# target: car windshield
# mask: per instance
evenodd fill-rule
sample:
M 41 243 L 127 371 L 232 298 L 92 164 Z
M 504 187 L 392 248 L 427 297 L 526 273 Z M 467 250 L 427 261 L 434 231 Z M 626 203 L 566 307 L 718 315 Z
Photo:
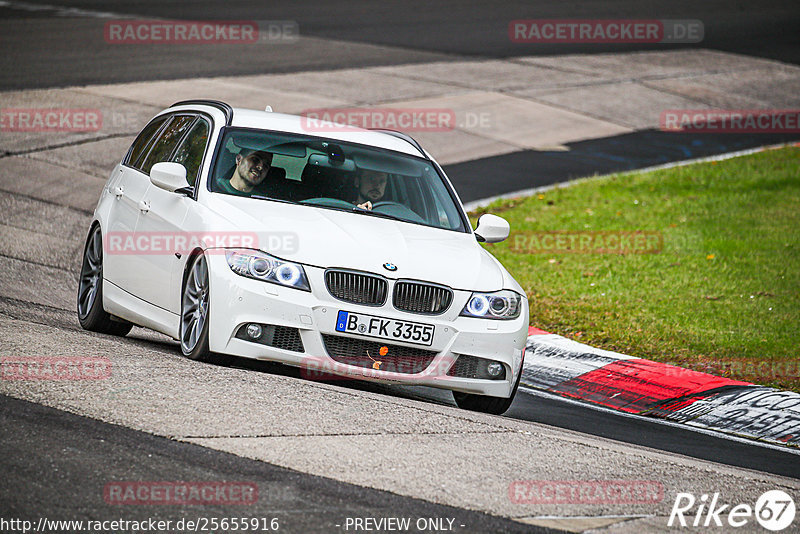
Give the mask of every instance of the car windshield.
M 466 231 L 460 212 L 443 179 L 430 161 L 393 151 L 335 140 L 260 130 L 227 128 L 209 182 L 209 188 L 213 192 L 341 210 L 458 231 Z

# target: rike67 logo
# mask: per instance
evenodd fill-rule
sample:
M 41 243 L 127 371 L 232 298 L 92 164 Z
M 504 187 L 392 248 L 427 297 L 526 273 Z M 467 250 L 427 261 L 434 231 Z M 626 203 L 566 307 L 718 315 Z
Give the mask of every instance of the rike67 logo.
M 715 493 L 711 496 L 703 493 L 698 500 L 692 493 L 678 493 L 668 520 L 667 527 L 742 527 L 751 523 L 754 518 L 761 527 L 771 531 L 781 531 L 792 525 L 796 512 L 794 500 L 786 492 L 779 490 L 770 490 L 761 495 L 757 500 L 754 507 L 749 504 L 743 503 L 733 505 L 720 502 L 720 493 Z

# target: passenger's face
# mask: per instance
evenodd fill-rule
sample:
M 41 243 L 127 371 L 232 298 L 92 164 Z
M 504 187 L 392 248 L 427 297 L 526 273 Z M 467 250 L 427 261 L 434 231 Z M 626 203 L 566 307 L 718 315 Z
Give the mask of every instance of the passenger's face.
M 241 179 L 253 186 L 259 184 L 265 178 L 270 167 L 270 163 L 256 154 L 251 154 L 244 157 L 237 155 L 237 172 Z
M 359 192 L 362 198 L 374 202 L 379 201 L 384 195 L 388 178 L 387 174 L 378 172 L 362 174 L 359 179 Z

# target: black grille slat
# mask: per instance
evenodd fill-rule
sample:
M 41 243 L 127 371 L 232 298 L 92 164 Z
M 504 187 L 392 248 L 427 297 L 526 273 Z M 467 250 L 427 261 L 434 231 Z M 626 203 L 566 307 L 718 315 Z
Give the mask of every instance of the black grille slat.
M 463 355 L 459 355 L 447 374 L 449 376 L 468 378 L 477 378 L 477 371 L 480 360 L 479 358 Z
M 506 378 L 505 366 L 500 376 L 494 377 L 489 376 L 484 372 L 485 366 L 489 360 L 468 355 L 459 354 L 455 354 L 456 360 L 447 373 L 448 376 L 475 379 L 486 379 L 501 380 Z
M 375 361 L 381 362 L 377 370 L 407 374 L 415 374 L 423 371 L 431 364 L 437 353 L 434 351 L 370 341 L 333 335 L 323 334 L 322 337 L 326 350 L 331 358 L 340 363 L 367 368 L 375 368 Z M 388 347 L 388 352 L 382 357 L 379 352 L 382 347 Z
M 287 327 L 278 325 L 270 325 L 262 324 L 262 334 L 260 338 L 254 339 L 250 338 L 246 333 L 247 323 L 240 327 L 235 335 L 236 338 L 284 350 L 296 352 L 304 352 L 304 348 L 298 328 Z
M 452 302 L 453 295 L 452 290 L 446 287 L 427 283 L 400 280 L 396 283 L 394 289 L 393 301 L 394 305 L 397 309 L 414 313 L 438 315 L 447 310 Z
M 332 296 L 342 301 L 373 306 L 379 306 L 385 303 L 388 290 L 388 282 L 383 278 L 375 275 L 341 270 L 328 270 L 325 274 L 326 287 Z

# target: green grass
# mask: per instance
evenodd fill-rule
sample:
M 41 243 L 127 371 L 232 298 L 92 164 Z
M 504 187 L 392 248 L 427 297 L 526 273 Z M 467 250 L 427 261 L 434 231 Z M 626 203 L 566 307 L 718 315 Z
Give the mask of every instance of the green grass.
M 509 270 L 527 291 L 532 325 L 595 346 L 743 380 L 799 391 L 800 330 L 800 148 L 792 147 L 716 162 L 691 165 L 654 172 L 618 175 L 594 179 L 531 197 L 500 201 L 470 214 L 474 224 L 478 214 L 497 213 L 509 221 L 513 232 L 507 242 L 486 246 Z M 617 231 L 659 231 L 664 241 L 659 253 L 527 253 L 513 250 L 534 231 Z

